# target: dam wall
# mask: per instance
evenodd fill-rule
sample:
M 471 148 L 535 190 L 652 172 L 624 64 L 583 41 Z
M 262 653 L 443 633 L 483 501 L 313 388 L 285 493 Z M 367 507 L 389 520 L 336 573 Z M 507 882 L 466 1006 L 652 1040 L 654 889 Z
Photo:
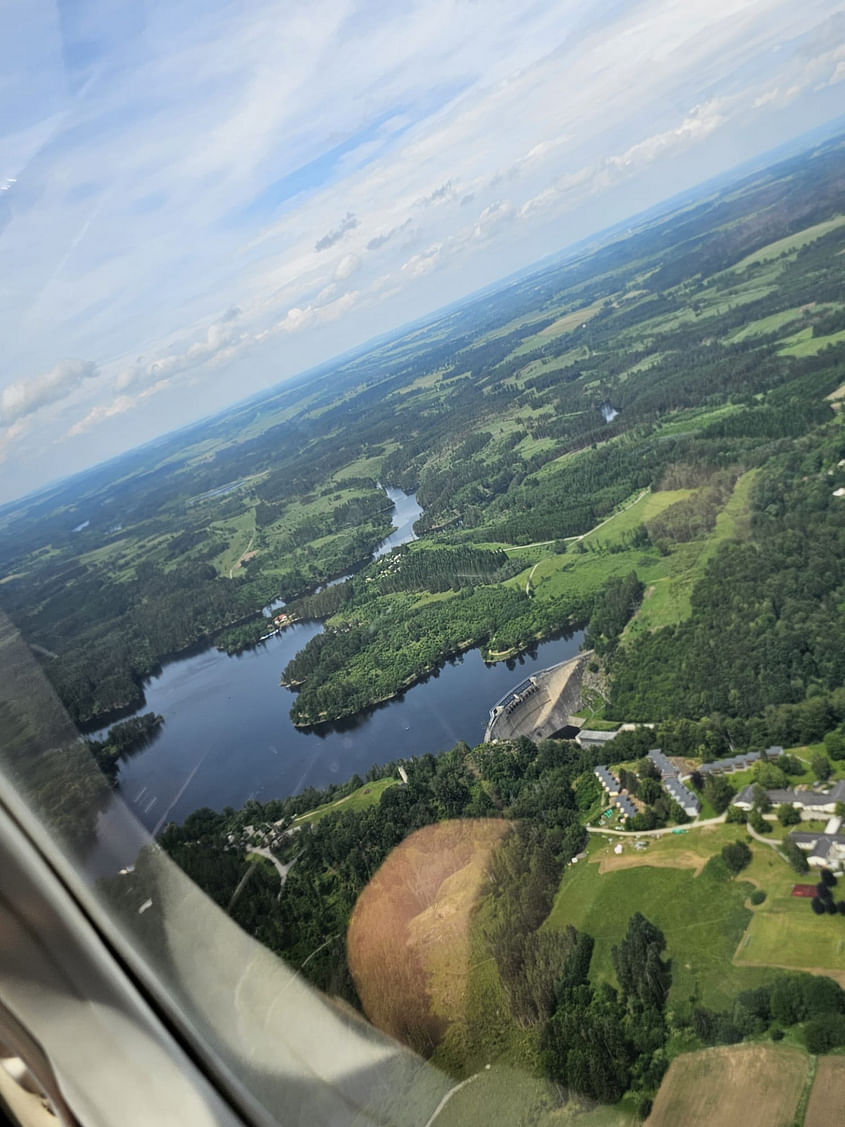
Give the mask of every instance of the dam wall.
M 525 736 L 533 740 L 545 738 L 570 724 L 570 717 L 578 713 L 583 675 L 593 651 L 587 651 L 569 660 L 541 671 L 520 682 L 491 708 L 484 742 L 513 739 Z

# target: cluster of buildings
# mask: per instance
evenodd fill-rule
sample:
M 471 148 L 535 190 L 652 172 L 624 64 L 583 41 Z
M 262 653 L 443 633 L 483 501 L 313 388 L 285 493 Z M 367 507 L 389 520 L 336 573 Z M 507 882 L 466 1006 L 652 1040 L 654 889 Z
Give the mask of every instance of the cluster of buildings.
M 845 870 L 845 833 L 840 831 L 844 819 L 836 814 L 839 804 L 845 804 L 845 779 L 840 779 L 827 789 L 767 789 L 767 795 L 772 805 L 792 804 L 800 813 L 803 821 L 826 819 L 825 830 L 800 830 L 790 833 L 789 838 L 807 854 L 808 863 L 812 866 Z M 681 780 L 681 770 L 659 749 L 653 749 L 646 754 L 658 771 L 663 789 L 691 818 L 698 816 L 701 806 L 699 799 Z M 701 775 L 731 773 L 749 768 L 760 759 L 775 761 L 785 753 L 781 746 L 771 746 L 760 752 L 747 752 L 702 765 L 698 770 Z M 594 774 L 609 799 L 617 809 L 622 820 L 626 821 L 637 813 L 638 809 L 631 797 L 624 791 L 618 778 L 605 764 L 594 768 Z M 753 808 L 755 784 L 748 784 L 736 796 L 732 804 L 748 812 Z M 612 732 L 590 732 L 584 746 L 601 746 L 616 734 Z
M 626 821 L 638 812 L 636 807 L 631 799 L 627 794 L 623 793 L 620 781 L 606 766 L 601 765 L 594 768 L 594 773 L 608 797 L 617 808 L 622 819 Z
M 658 770 L 664 789 L 671 799 L 677 803 L 690 818 L 697 817 L 701 809 L 699 798 L 681 782 L 679 770 L 659 748 L 647 752 L 647 756 Z
M 711 774 L 718 774 L 731 773 L 749 768 L 755 763 L 761 759 L 773 761 L 784 754 L 783 746 L 771 746 L 763 751 L 751 751 L 711 762 L 703 764 L 698 768 L 699 773 L 705 777 Z
M 648 757 L 660 773 L 662 785 L 668 796 L 680 806 L 688 816 L 694 818 L 700 813 L 701 806 L 697 796 L 681 782 L 679 769 L 658 749 L 654 749 L 648 753 Z M 605 766 L 597 766 L 593 771 L 604 791 L 617 807 L 622 818 L 626 820 L 637 813 L 637 808 L 629 796 L 623 792 L 618 778 Z
M 797 808 L 803 820 L 829 818 L 835 814 L 837 803 L 845 803 L 845 779 L 837 781 L 829 791 L 805 789 L 768 789 L 766 793 L 773 806 L 790 805 Z M 733 800 L 733 805 L 750 812 L 754 804 L 754 785 L 750 784 L 742 789 Z
M 843 818 L 837 816 L 837 806 L 845 803 L 845 779 L 840 779 L 827 790 L 773 788 L 766 791 L 768 799 L 774 806 L 789 805 L 798 810 L 803 821 L 818 820 L 828 820 L 824 831 L 798 830 L 789 834 L 789 839 L 806 852 L 809 865 L 820 867 L 845 868 L 845 835 L 839 832 Z M 744 787 L 736 796 L 732 804 L 748 812 L 754 807 L 754 784 Z

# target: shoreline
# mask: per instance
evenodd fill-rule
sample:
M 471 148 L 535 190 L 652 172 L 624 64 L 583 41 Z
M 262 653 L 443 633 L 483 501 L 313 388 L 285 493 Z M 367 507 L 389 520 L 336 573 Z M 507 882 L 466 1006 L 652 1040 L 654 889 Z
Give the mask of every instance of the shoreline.
M 530 643 L 520 649 L 512 649 L 490 660 L 491 652 L 486 650 L 483 645 L 469 642 L 432 665 L 426 667 L 406 680 L 395 690 L 374 700 L 355 710 L 321 718 L 317 720 L 298 721 L 291 718 L 291 722 L 296 730 L 305 731 L 364 716 L 370 711 L 399 697 L 409 689 L 422 682 L 440 670 L 453 659 L 473 650 L 479 650 L 485 664 L 493 665 L 515 659 L 530 651 L 533 646 L 573 636 L 581 628 L 570 624 L 545 636 L 535 636 Z M 306 682 L 289 682 L 281 681 L 281 686 L 295 691 Z

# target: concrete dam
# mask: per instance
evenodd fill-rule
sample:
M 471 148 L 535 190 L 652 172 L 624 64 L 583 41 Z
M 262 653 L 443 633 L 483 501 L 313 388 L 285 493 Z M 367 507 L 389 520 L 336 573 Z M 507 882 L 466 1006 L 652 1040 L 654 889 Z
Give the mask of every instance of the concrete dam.
M 533 740 L 549 737 L 571 724 L 570 717 L 577 714 L 579 710 L 582 678 L 588 662 L 594 653 L 590 650 L 559 664 L 538 672 L 518 684 L 500 699 L 491 709 L 484 742 L 512 739 L 525 735 Z

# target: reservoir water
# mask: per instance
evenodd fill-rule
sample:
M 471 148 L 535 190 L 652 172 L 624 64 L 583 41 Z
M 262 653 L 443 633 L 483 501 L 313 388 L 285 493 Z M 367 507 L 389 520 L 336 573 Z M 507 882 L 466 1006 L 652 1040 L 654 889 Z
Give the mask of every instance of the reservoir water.
M 293 727 L 288 715 L 294 694 L 278 684 L 283 667 L 322 627 L 318 622 L 303 622 L 240 655 L 230 656 L 213 649 L 167 663 L 161 674 L 146 683 L 144 710 L 164 715 L 164 726 L 152 744 L 122 761 L 118 786 L 127 805 L 148 830 L 155 832 L 168 821 L 180 822 L 197 807 L 240 807 L 249 797 L 264 801 L 297 792 L 310 785 L 321 787 L 364 773 L 374 763 L 448 749 L 462 739 L 473 745 L 483 738 L 489 709 L 516 681 L 532 672 L 577 654 L 583 634 L 546 642 L 514 661 L 486 666 L 477 650 L 466 653 L 396 698 L 365 714 L 326 730 L 303 732 Z M 389 490 L 397 508 L 393 520 L 399 527 L 375 554 L 413 538 L 412 524 L 421 511 L 412 496 Z

